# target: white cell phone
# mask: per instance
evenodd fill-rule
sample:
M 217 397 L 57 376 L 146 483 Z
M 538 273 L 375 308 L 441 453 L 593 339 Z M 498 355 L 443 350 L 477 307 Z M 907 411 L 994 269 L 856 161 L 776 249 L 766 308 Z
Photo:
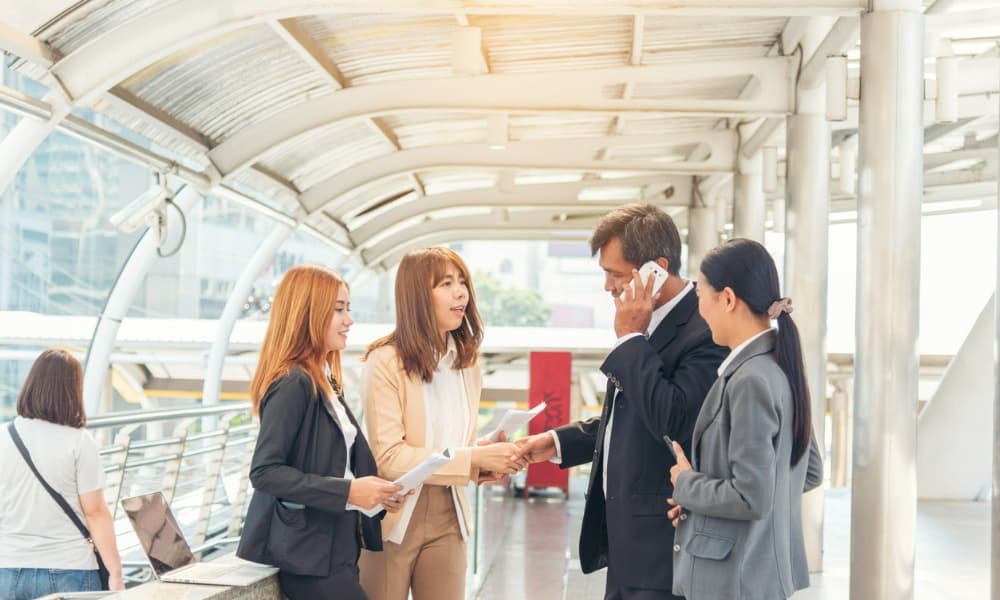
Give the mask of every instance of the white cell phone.
M 655 295 L 662 285 L 666 282 L 668 275 L 667 271 L 654 261 L 648 261 L 640 267 L 639 272 L 640 281 L 645 285 L 651 275 L 654 277 L 654 280 L 651 294 Z M 635 285 L 633 280 L 629 285 Z

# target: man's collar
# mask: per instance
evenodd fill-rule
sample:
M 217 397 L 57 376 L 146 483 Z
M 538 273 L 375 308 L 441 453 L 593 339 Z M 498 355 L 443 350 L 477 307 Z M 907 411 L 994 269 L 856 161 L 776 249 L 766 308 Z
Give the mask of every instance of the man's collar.
M 682 289 L 681 291 L 663 305 L 653 311 L 649 325 L 646 332 L 647 337 L 651 336 L 652 334 L 667 316 L 684 298 L 684 297 L 694 289 L 694 282 L 689 280 Z

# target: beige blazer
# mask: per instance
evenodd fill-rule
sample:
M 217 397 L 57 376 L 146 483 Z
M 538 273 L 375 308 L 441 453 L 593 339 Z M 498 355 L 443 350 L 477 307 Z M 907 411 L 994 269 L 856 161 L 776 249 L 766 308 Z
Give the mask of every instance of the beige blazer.
M 363 401 L 368 440 L 377 463 L 379 476 L 390 481 L 400 477 L 434 452 L 440 452 L 445 448 L 427 448 L 425 440 L 427 415 L 421 379 L 405 375 L 394 346 L 384 346 L 373 351 L 364 364 L 361 377 L 361 394 Z M 482 375 L 478 364 L 462 370 L 470 417 L 466 435 L 466 447 L 453 448 L 454 458 L 424 484 L 462 487 L 478 479 L 478 470 L 471 467 L 471 450 L 475 443 L 478 408 L 482 389 Z M 460 489 L 457 495 L 466 531 L 472 533 L 472 510 L 464 489 Z M 386 514 L 382 522 L 382 538 L 387 540 L 407 510 L 393 514 Z M 417 502 L 419 491 L 407 500 L 408 504 Z M 409 523 L 403 523 L 404 530 Z

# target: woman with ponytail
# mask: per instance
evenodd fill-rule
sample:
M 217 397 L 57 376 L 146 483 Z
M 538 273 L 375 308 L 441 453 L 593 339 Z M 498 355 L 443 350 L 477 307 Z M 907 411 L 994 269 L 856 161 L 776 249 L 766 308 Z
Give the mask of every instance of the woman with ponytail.
M 710 327 L 714 342 L 732 349 L 703 405 L 695 425 L 690 463 L 678 444 L 672 445 L 679 459 L 670 472 L 674 488 L 668 516 L 677 528 L 674 550 L 674 593 L 691 600 L 726 598 L 730 599 L 781 600 L 810 585 L 801 525 L 801 495 L 822 483 L 822 460 L 812 431 L 810 404 L 797 328 L 791 316 L 792 300 L 781 296 L 775 263 L 762 244 L 746 239 L 734 239 L 714 249 L 703 259 L 697 287 L 700 313 Z

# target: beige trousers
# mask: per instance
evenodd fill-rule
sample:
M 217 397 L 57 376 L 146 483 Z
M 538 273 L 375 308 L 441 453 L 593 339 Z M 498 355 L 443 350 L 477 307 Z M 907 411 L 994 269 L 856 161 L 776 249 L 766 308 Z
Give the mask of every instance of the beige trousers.
M 422 489 L 401 545 L 386 541 L 382 552 L 363 551 L 359 561 L 361 585 L 370 600 L 407 600 L 408 592 L 412 589 L 413 600 L 464 600 L 467 559 L 466 542 L 462 538 L 455 505 L 450 486 L 425 485 Z

